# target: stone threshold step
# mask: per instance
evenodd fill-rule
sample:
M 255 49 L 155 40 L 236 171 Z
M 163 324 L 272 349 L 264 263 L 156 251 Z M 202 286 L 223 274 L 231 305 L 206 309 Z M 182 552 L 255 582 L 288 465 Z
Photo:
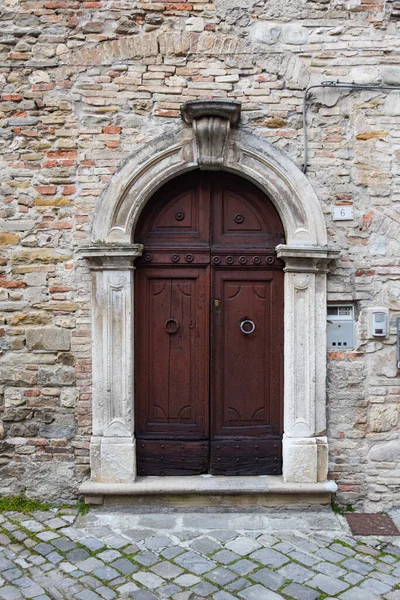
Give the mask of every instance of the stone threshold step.
M 336 492 L 337 486 L 334 481 L 329 481 L 314 483 L 292 483 L 284 482 L 282 476 L 221 476 L 201 475 L 199 476 L 143 477 L 137 478 L 134 482 L 124 483 L 112 483 L 88 481 L 83 483 L 79 490 L 88 504 L 102 504 L 105 499 L 106 504 L 143 502 L 155 504 L 191 506 L 197 505 L 256 506 L 260 507 L 322 505 L 330 503 L 332 493 Z

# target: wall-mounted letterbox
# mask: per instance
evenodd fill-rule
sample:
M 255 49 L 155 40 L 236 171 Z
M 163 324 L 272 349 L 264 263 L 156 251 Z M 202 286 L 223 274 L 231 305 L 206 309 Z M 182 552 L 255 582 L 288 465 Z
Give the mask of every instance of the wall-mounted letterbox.
M 354 349 L 354 307 L 351 305 L 329 305 L 327 308 L 327 345 L 328 349 L 345 350 Z

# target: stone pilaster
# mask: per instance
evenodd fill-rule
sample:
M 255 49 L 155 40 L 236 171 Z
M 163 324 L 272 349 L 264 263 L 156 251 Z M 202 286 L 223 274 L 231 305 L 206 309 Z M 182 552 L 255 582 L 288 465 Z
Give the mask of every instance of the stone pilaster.
M 81 256 L 88 260 L 92 276 L 92 309 L 93 401 L 93 428 L 91 442 L 91 477 L 94 482 L 121 483 L 134 481 L 136 474 L 134 426 L 133 370 L 134 366 L 133 347 L 133 265 L 135 258 L 141 255 L 143 247 L 137 244 L 126 248 L 108 247 L 96 247 L 86 248 L 81 251 Z
M 310 483 L 326 480 L 328 467 L 327 455 L 325 383 L 326 378 L 326 283 L 327 263 L 340 253 L 327 247 L 305 246 L 281 246 L 277 248 L 278 256 L 285 261 L 285 365 L 283 467 L 283 477 L 286 482 Z

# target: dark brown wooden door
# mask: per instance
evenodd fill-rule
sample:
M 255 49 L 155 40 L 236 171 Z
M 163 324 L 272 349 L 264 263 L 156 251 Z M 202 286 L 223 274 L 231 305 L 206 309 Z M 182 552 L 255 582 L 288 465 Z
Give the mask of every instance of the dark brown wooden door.
M 235 176 L 216 172 L 193 172 L 170 183 L 159 191 L 145 209 L 138 224 L 136 240 L 146 245 L 143 256 L 137 263 L 135 294 L 135 396 L 138 475 L 161 475 L 209 473 L 227 475 L 277 474 L 281 472 L 282 405 L 283 387 L 283 264 L 276 258 L 275 246 L 284 241 L 282 225 L 272 203 L 255 187 Z

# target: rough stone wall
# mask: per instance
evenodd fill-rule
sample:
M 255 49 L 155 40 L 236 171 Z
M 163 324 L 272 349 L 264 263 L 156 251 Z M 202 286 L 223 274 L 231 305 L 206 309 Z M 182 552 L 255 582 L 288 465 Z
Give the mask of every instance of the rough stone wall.
M 0 10 L 0 171 L 1 177 L 0 222 L 0 372 L 2 399 L 0 405 L 0 475 L 4 492 L 26 489 L 32 494 L 58 499 L 76 497 L 78 483 L 89 474 L 89 444 L 91 424 L 90 278 L 86 265 L 75 256 L 76 248 L 89 242 L 92 218 L 99 198 L 112 176 L 140 142 L 149 141 L 167 125 L 181 126 L 179 108 L 183 101 L 199 98 L 230 98 L 242 101 L 242 125 L 280 148 L 301 165 L 303 161 L 302 103 L 306 86 L 335 78 L 351 82 L 400 84 L 399 31 L 400 3 L 379 0 L 234 0 L 163 2 L 120 0 L 3 0 Z M 400 445 L 399 434 L 400 384 L 395 359 L 394 323 L 400 312 L 400 91 L 357 91 L 325 89 L 312 92 L 308 112 L 309 162 L 308 175 L 322 203 L 331 242 L 342 249 L 341 259 L 329 275 L 329 301 L 355 301 L 358 331 L 356 351 L 329 353 L 328 411 L 332 477 L 340 484 L 340 500 L 379 511 L 400 500 Z M 368 340 L 365 311 L 370 305 L 390 308 L 391 336 L 382 342 Z M 355 219 L 347 222 L 331 221 L 331 207 L 343 203 L 354 204 Z

